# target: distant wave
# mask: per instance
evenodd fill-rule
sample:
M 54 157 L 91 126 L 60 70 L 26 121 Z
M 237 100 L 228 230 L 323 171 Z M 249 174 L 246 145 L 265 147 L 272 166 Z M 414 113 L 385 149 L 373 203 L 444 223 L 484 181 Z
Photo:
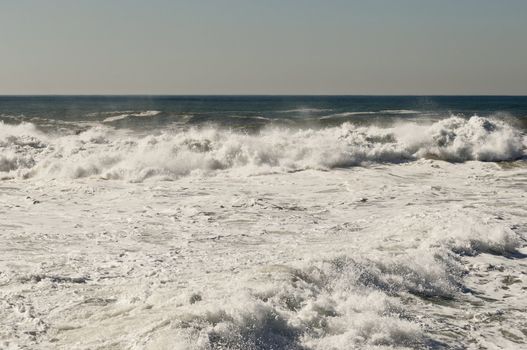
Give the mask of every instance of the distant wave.
M 366 115 L 385 114 L 396 115 L 413 114 L 417 114 L 421 113 L 420 111 L 412 110 L 383 110 L 381 111 L 359 111 L 349 112 L 337 113 L 321 117 L 321 120 L 337 118 L 343 118 L 358 115 Z
M 312 108 L 298 108 L 294 109 L 284 110 L 275 111 L 275 113 L 311 113 L 324 112 L 331 111 L 334 109 L 330 109 Z
M 152 117 L 157 115 L 161 113 L 160 111 L 150 110 L 152 111 L 147 111 L 135 112 L 131 111 L 127 112 L 113 112 L 114 113 L 122 113 L 115 115 L 111 116 L 104 119 L 103 122 L 107 123 L 116 121 L 124 119 L 130 117 Z M 108 113 L 108 114 L 112 113 L 112 112 Z
M 389 114 L 416 114 L 420 113 L 420 111 L 412 110 L 407 110 L 401 109 L 403 110 L 383 110 L 378 113 Z
M 218 128 L 198 128 L 159 135 L 139 136 L 133 133 L 102 126 L 91 128 L 81 133 L 52 138 L 37 130 L 33 124 L 27 123 L 16 125 L 0 124 L 0 171 L 3 177 L 25 177 L 78 178 L 95 176 L 107 179 L 123 179 L 131 181 L 142 181 L 151 177 L 174 179 L 182 176 L 211 174 L 217 171 L 228 171 L 248 175 L 275 172 L 286 172 L 310 169 L 323 169 L 344 168 L 373 163 L 397 163 L 429 158 L 453 162 L 475 161 L 506 161 L 524 157 L 527 146 L 526 136 L 517 129 L 503 121 L 475 116 L 468 119 L 453 116 L 427 125 L 407 121 L 385 128 L 374 126 L 361 126 L 345 123 L 339 126 L 318 129 L 267 128 L 256 134 L 249 134 Z M 144 113 L 136 115 L 153 115 Z
M 367 111 L 359 112 L 361 111 L 357 112 L 346 112 L 333 114 L 324 116 L 319 118 L 319 119 L 323 120 L 328 119 L 339 118 L 343 118 L 356 115 L 363 115 L 378 114 L 378 112 L 371 111 Z

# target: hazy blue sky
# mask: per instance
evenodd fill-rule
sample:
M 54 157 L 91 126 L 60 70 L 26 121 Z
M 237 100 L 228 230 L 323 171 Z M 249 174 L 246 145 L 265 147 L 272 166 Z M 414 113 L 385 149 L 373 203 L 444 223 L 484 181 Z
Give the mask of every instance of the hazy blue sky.
M 509 94 L 527 94 L 527 0 L 328 0 L 324 1 L 276 0 L 197 0 L 191 1 L 147 0 L 0 0 L 0 94 L 82 94 L 86 93 L 205 94 Z

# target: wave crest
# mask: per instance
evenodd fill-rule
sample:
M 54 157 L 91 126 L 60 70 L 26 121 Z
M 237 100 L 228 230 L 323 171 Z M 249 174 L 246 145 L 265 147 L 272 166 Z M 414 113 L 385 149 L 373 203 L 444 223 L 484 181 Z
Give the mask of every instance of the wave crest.
M 504 161 L 517 159 L 525 156 L 526 136 L 505 122 L 476 116 L 469 119 L 451 117 L 429 125 L 420 125 L 408 122 L 387 128 L 372 126 L 357 126 L 347 122 L 337 127 L 318 129 L 267 129 L 253 135 L 222 129 L 194 129 L 157 135 L 140 136 L 126 131 L 99 126 L 78 134 L 52 138 L 38 131 L 32 124 L 0 125 L 0 146 L 4 152 L 0 171 L 23 177 L 45 176 L 73 178 L 96 176 L 108 179 L 125 179 L 131 181 L 142 181 L 150 177 L 169 179 L 195 174 L 209 174 L 216 171 L 229 171 L 244 175 L 316 169 L 324 170 L 357 166 L 374 163 L 399 163 L 425 158 L 430 158 L 453 162 L 474 161 Z

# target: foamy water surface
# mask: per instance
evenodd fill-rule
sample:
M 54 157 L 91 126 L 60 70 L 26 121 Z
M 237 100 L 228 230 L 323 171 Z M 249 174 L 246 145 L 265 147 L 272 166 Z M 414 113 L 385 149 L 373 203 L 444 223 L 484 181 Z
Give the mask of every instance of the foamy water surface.
M 527 168 L 525 161 L 527 143 L 524 130 L 509 119 L 496 115 L 467 117 L 453 114 L 441 118 L 397 120 L 385 124 L 344 121 L 334 125 L 301 126 L 268 125 L 249 131 L 207 123 L 200 125 L 167 124 L 162 128 L 139 128 L 113 125 L 128 120 L 162 119 L 162 112 L 153 109 L 135 110 L 122 108 L 77 122 L 17 119 L 0 126 L 0 348 L 98 349 L 149 349 L 521 349 L 527 342 L 526 304 Z M 311 107 L 283 108 L 281 114 L 314 113 Z M 381 108 L 411 116 L 413 108 Z M 315 111 L 328 116 L 327 107 Z

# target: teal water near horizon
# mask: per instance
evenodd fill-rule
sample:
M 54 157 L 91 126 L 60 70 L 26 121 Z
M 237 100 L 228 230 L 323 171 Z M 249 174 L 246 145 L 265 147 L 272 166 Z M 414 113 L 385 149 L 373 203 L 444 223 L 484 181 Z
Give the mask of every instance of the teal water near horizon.
M 190 126 L 213 125 L 238 129 L 255 130 L 265 126 L 310 127 L 334 126 L 347 122 L 365 124 L 390 122 L 396 120 L 438 120 L 454 115 L 468 118 L 475 115 L 486 117 L 506 118 L 515 122 L 524 130 L 527 126 L 527 96 L 0 96 L 0 121 L 10 124 L 24 122 L 45 126 L 52 122 L 103 122 L 118 128 L 141 128 L 154 129 L 173 124 Z

